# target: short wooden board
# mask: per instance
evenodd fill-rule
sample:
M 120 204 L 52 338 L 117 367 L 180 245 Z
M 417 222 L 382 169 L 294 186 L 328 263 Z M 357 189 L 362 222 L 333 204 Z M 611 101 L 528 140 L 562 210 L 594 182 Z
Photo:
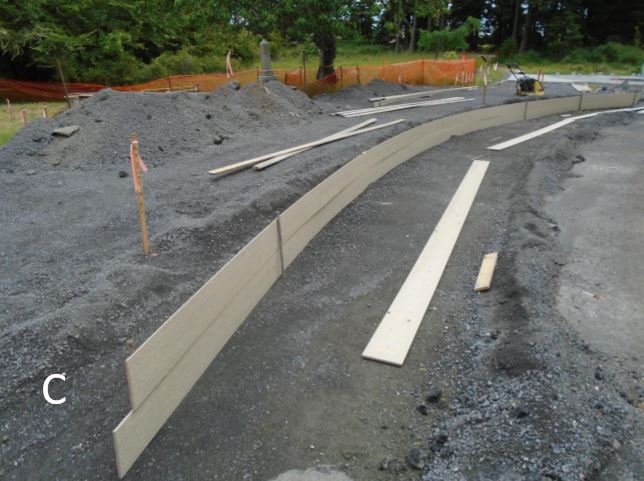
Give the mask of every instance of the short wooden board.
M 487 161 L 477 160 L 471 166 L 435 228 L 430 238 L 377 329 L 362 354 L 364 358 L 391 364 L 398 366 L 402 366 L 448 261 L 489 164 Z
M 494 252 L 485 255 L 483 259 L 479 273 L 475 284 L 474 291 L 477 292 L 481 292 L 486 291 L 490 289 L 498 257 L 498 253 Z

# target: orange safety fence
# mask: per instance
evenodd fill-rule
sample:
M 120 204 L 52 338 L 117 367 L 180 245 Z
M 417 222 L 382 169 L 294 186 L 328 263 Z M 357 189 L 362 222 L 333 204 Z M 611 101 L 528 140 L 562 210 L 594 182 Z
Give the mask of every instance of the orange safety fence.
M 423 85 L 470 85 L 474 83 L 476 60 L 466 58 L 458 60 L 422 60 L 377 66 L 338 67 L 334 73 L 322 79 L 316 79 L 317 68 L 306 69 L 274 69 L 275 77 L 287 85 L 294 86 L 312 96 L 324 93 L 331 93 L 356 84 L 367 84 L 373 80 L 378 79 L 388 82 Z M 186 90 L 205 92 L 214 90 L 232 80 L 237 80 L 243 85 L 257 81 L 259 69 L 237 71 L 232 77 L 220 74 L 175 75 L 139 84 L 109 87 L 114 90 L 133 92 L 162 92 Z M 0 96 L 13 101 L 42 100 L 65 100 L 65 93 L 62 83 L 50 82 L 23 81 L 0 79 Z M 95 92 L 108 87 L 100 84 L 82 83 L 67 83 L 70 96 Z

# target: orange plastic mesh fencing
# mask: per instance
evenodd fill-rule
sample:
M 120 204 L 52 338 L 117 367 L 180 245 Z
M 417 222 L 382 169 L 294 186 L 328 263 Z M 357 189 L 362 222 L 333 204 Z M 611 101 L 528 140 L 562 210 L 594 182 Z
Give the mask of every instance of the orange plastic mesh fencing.
M 470 85 L 475 81 L 476 59 L 463 59 L 459 60 L 422 60 L 377 66 L 338 67 L 334 73 L 322 79 L 316 79 L 317 69 L 274 69 L 276 78 L 288 85 L 296 87 L 312 96 L 324 93 L 331 93 L 356 84 L 367 84 L 373 80 L 378 79 L 388 82 L 423 85 Z M 223 74 L 176 75 L 134 85 L 110 87 L 116 91 L 139 92 L 163 92 L 183 90 L 205 92 L 213 90 L 234 79 L 244 85 L 257 81 L 259 74 L 259 69 L 237 71 L 231 78 Z M 0 79 L 0 95 L 13 101 L 42 100 L 65 100 L 63 84 L 52 82 L 37 82 Z M 107 87 L 99 84 L 83 83 L 67 83 L 70 95 L 96 92 Z
M 311 69 L 304 72 L 302 68 L 289 72 L 286 77 L 286 84 L 298 87 L 312 96 L 324 93 L 334 92 L 353 85 L 359 84 L 363 85 L 377 79 L 389 82 L 422 85 L 471 85 L 475 82 L 476 59 L 461 59 L 459 60 L 420 60 L 403 63 L 372 66 L 338 67 L 334 73 L 320 80 L 315 80 L 316 70 Z
M 21 81 L 0 79 L 0 96 L 13 101 L 46 100 L 65 100 L 65 91 L 62 83 L 51 82 Z M 95 92 L 105 87 L 97 84 L 81 83 L 68 83 L 68 89 L 70 93 L 88 93 Z

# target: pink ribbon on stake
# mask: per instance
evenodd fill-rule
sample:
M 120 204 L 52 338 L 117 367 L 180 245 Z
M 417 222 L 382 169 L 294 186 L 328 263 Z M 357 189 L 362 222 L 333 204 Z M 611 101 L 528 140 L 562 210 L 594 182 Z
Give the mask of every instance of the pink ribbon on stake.
M 135 191 L 140 194 L 143 191 L 141 181 L 139 176 L 136 170 L 136 163 L 138 162 L 139 166 L 143 172 L 147 172 L 148 169 L 140 155 L 135 148 L 135 144 L 138 148 L 138 140 L 132 140 L 130 146 L 130 158 L 131 166 L 133 174 L 133 180 Z

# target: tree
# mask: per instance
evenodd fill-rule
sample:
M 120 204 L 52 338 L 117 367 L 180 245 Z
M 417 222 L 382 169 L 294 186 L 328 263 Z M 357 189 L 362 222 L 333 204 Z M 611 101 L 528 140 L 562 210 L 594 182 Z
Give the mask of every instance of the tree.
M 344 22 L 349 19 L 350 3 L 346 0 L 265 0 L 263 5 L 272 12 L 279 30 L 292 40 L 304 42 L 309 36 L 319 51 L 319 62 L 317 74 L 318 80 L 335 72 L 334 64 L 336 53 L 336 36 L 345 29 Z
M 442 52 L 454 50 L 465 50 L 468 46 L 466 39 L 468 36 L 476 33 L 480 30 L 481 21 L 470 16 L 461 26 L 456 29 L 452 30 L 445 28 L 441 30 L 436 30 L 431 32 L 427 31 L 421 31 L 419 42 L 419 47 L 434 53 L 436 57 Z

